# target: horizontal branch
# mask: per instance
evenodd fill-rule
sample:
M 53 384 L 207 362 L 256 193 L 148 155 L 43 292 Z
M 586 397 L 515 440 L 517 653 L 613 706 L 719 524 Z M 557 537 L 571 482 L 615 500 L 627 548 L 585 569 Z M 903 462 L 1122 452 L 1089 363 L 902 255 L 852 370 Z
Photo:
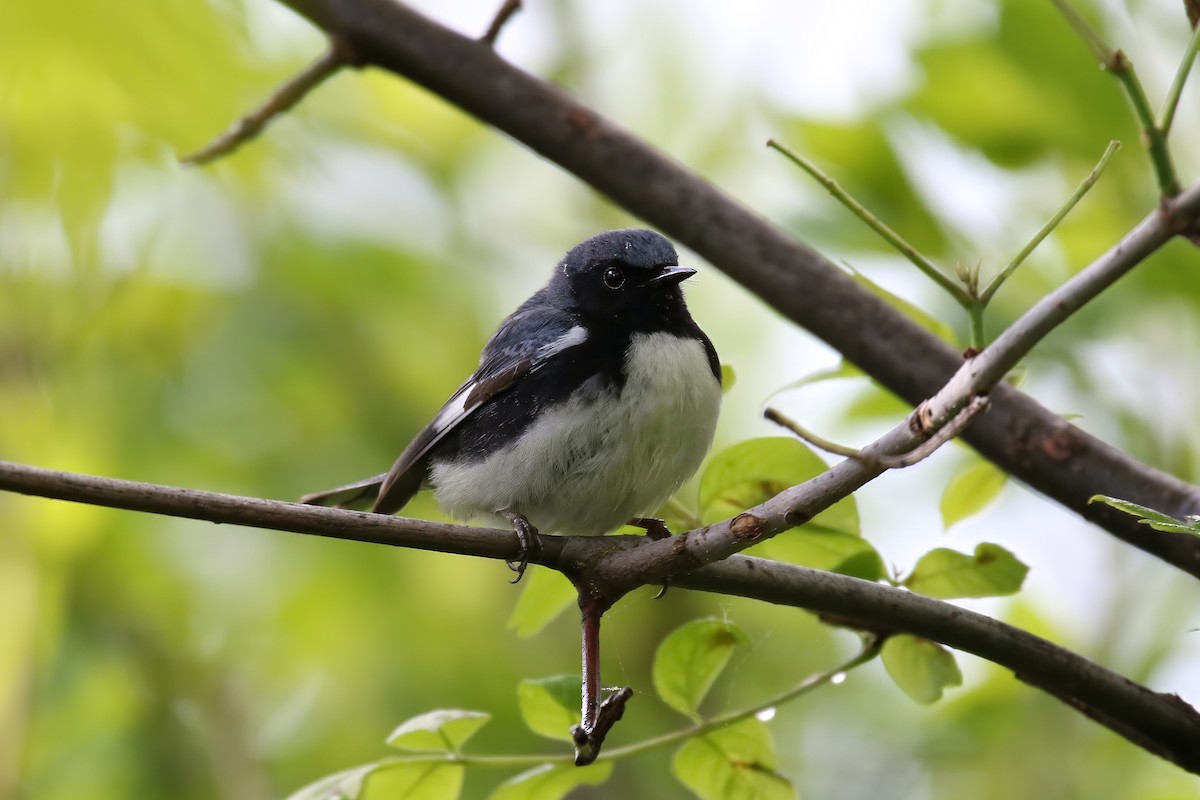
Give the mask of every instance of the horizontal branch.
M 758 295 L 763 301 L 831 345 L 885 387 L 914 405 L 937 392 L 961 365 L 961 356 L 879 299 L 862 290 L 829 261 L 741 205 L 710 184 L 547 83 L 507 63 L 487 44 L 455 33 L 394 0 L 281 0 L 333 35 L 345 38 L 363 61 L 407 77 L 528 146 L 690 248 Z M 1200 490 L 1139 462 L 1083 432 L 1015 390 L 1002 384 L 990 396 L 992 409 L 965 434 L 966 440 L 1002 469 L 1118 537 L 1200 578 L 1200 540 L 1153 531 L 1106 507 L 1086 503 L 1096 493 L 1120 497 L 1179 517 L 1200 512 Z M 1200 220 L 1200 187 L 1192 186 L 1139 226 L 1136 249 L 1113 248 L 1110 258 L 1130 269 L 1176 234 Z
M 1073 652 L 1027 632 L 981 614 L 908 591 L 835 574 L 746 556 L 737 556 L 691 574 L 672 578 L 672 586 L 722 593 L 856 619 L 897 632 L 908 632 L 984 658 L 1012 671 L 1017 678 L 1052 695 L 1139 746 L 1191 772 L 1200 774 L 1200 714 L 1177 695 L 1155 692 Z
M 912 633 L 982 657 L 1013 671 L 1021 680 L 1046 691 L 1146 749 L 1190 771 L 1200 774 L 1200 715 L 1177 696 L 1158 694 L 1059 646 L 1001 622 L 932 598 L 858 579 L 750 557 L 738 556 L 671 579 L 673 586 L 746 597 L 835 615 L 892 631 Z M 0 490 L 177 517 L 504 560 L 518 556 L 518 544 L 513 531 L 477 528 L 60 472 L 0 461 Z M 640 537 L 543 537 L 539 563 L 555 569 L 577 570 L 581 565 L 659 546 Z M 675 540 L 685 543 L 701 530 Z

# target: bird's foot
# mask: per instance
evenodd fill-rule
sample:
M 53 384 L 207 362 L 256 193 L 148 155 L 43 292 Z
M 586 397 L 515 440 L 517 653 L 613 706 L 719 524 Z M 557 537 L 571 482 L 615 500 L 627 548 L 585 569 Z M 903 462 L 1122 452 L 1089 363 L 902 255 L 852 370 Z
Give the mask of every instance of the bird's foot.
M 673 535 L 663 519 L 655 518 L 638 517 L 630 519 L 627 524 L 636 527 L 642 528 L 645 532 L 647 537 L 653 541 L 657 541 L 671 537 Z
M 646 532 L 646 537 L 652 541 L 659 541 L 673 536 L 663 519 L 641 517 L 630 519 L 627 524 L 641 528 Z M 659 592 L 654 596 L 655 600 L 662 598 L 666 593 L 669 587 L 669 579 L 665 579 Z
M 521 579 L 531 559 L 535 561 L 541 552 L 541 546 L 538 531 L 528 520 L 524 515 L 505 509 L 495 512 L 510 522 L 518 539 L 519 547 L 519 558 L 514 561 L 506 561 L 507 566 L 517 574 L 511 583 L 516 585 Z

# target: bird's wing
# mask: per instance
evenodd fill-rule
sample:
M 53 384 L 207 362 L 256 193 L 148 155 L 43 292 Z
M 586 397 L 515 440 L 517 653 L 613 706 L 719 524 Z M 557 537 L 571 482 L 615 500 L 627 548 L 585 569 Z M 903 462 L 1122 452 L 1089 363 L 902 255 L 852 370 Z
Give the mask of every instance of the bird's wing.
M 587 338 L 586 329 L 569 313 L 542 303 L 539 295 L 535 295 L 505 321 L 484 347 L 478 369 L 448 400 L 433 419 L 412 441 L 399 457 L 383 481 L 373 511 L 380 513 L 393 513 L 403 507 L 420 486 L 425 477 L 425 463 L 433 447 L 443 438 L 480 408 L 563 351 L 584 342 Z

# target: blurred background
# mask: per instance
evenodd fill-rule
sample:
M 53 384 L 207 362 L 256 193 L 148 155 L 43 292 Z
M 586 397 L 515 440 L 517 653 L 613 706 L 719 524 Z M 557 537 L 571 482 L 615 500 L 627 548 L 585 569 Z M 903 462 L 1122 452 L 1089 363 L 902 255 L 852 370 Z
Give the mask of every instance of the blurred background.
M 541 284 L 566 248 L 602 229 L 638 223 L 573 178 L 418 88 L 375 70 L 341 73 L 237 154 L 204 169 L 179 166 L 176 156 L 200 148 L 322 51 L 323 41 L 306 23 L 270 0 L 156 0 L 152 3 L 10 0 L 0 3 L 0 458 L 65 470 L 282 499 L 381 472 L 466 374 L 495 324 Z M 322 775 L 385 755 L 384 737 L 402 720 L 434 708 L 475 708 L 496 716 L 471 743 L 479 752 L 561 752 L 519 723 L 517 681 L 577 671 L 577 623 L 572 612 L 526 638 L 507 624 L 519 594 L 501 563 L 141 515 L 0 494 L 0 798 L 279 798 Z M 963 313 L 764 142 L 773 136 L 803 152 L 937 262 L 1000 269 L 1087 174 L 1113 137 L 1125 145 L 1099 185 L 997 296 L 986 323 L 992 334 L 1111 245 L 1156 204 L 1156 188 L 1123 95 L 1048 3 L 1038 0 L 904 0 L 594 3 L 530 0 L 501 35 L 499 51 L 632 130 L 811 244 L 928 313 L 963 344 Z M 772 723 L 782 770 L 808 798 L 1196 798 L 1195 781 L 992 666 L 960 653 L 966 683 L 931 708 L 914 705 L 875 664 L 780 710 Z M 946 530 L 939 508 L 942 492 L 977 459 L 956 445 L 859 493 L 864 533 L 900 572 L 928 549 L 998 541 L 1032 567 L 1017 599 L 967 603 L 1063 644 L 1154 688 L 1200 704 L 1200 592 L 1195 583 L 1014 485 L 982 512 Z M 1185 480 L 1197 481 L 1200 303 L 1197 250 L 1175 241 L 1052 335 L 1026 363 L 1024 390 L 1116 446 Z M 724 616 L 747 628 L 752 642 L 717 688 L 713 710 L 754 704 L 852 652 L 854 637 L 823 628 L 808 613 L 676 590 L 653 604 L 647 589 L 625 599 L 605 618 L 604 681 L 647 688 L 655 645 L 680 622 Z M 727 399 L 716 446 L 776 432 L 759 417 L 769 396 L 838 358 L 690 253 L 680 254 L 702 271 L 689 285 L 689 304 L 739 378 Z M 1177 0 L 1107 0 L 1083 10 L 1135 63 L 1157 108 L 1190 34 Z M 787 390 L 771 401 L 814 430 L 859 445 L 899 420 L 906 409 L 862 379 Z M 669 773 L 669 750 L 622 762 L 610 782 L 578 797 L 685 797 Z M 1183 182 L 1200 172 L 1200 82 L 1185 90 L 1171 140 Z M 645 690 L 609 741 L 616 746 L 684 723 Z M 463 33 L 482 33 L 498 2 L 415 3 Z M 464 797 L 485 797 L 505 773 L 470 770 Z M 424 496 L 405 513 L 437 515 Z

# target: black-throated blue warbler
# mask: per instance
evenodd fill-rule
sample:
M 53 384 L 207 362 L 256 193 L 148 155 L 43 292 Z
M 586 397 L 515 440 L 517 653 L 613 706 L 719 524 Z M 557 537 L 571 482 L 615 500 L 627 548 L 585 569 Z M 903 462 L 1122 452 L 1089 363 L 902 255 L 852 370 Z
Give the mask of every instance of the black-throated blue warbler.
M 373 512 L 393 513 L 401 509 L 423 484 L 432 485 L 438 505 L 450 515 L 464 520 L 494 513 L 510 521 L 527 551 L 535 528 L 548 533 L 603 535 L 632 520 L 652 534 L 666 531 L 649 518 L 698 468 L 711 444 L 722 398 L 719 361 L 713 345 L 688 312 L 680 284 L 696 271 L 679 266 L 675 249 L 665 237 L 646 229 L 605 231 L 569 250 L 548 282 L 504 321 L 482 350 L 479 367 L 404 450 L 388 474 L 302 498 L 302 502 L 349 506 L 374 498 Z

